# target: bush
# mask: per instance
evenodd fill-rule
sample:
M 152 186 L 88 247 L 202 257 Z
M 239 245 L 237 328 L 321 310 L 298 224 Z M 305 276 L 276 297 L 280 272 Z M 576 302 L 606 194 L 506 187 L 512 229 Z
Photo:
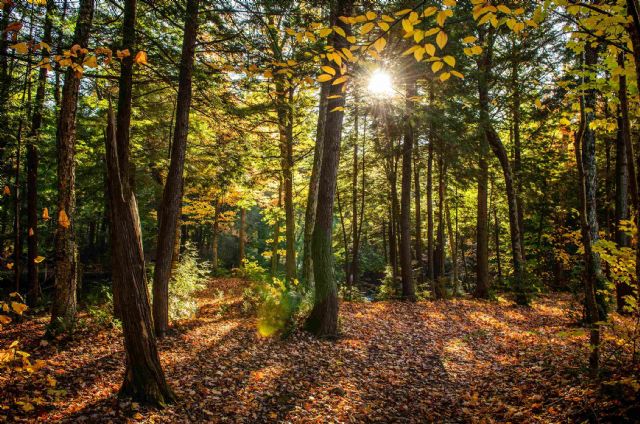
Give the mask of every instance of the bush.
M 184 251 L 176 268 L 173 272 L 169 285 L 169 319 L 173 321 L 190 317 L 194 315 L 197 311 L 197 303 L 195 297 L 196 292 L 205 288 L 205 284 L 202 281 L 210 275 L 211 271 L 209 262 L 199 261 L 196 249 L 191 243 L 187 242 Z
M 110 286 L 100 286 L 99 288 L 89 294 L 86 299 L 87 305 L 87 312 L 98 326 L 102 327 L 121 328 L 121 323 L 113 314 L 113 294 Z
M 387 300 L 399 297 L 398 296 L 398 282 L 394 280 L 391 267 L 387 266 L 385 269 L 385 274 L 382 280 L 382 284 L 378 287 L 378 292 L 376 295 L 376 300 Z
M 247 280 L 252 284 L 243 291 L 243 311 L 248 312 L 256 312 L 258 317 L 258 332 L 264 336 L 271 336 L 277 334 L 287 334 L 294 328 L 295 318 L 304 308 L 307 298 L 303 296 L 301 287 L 297 280 L 289 282 L 276 278 L 271 278 L 265 268 L 261 267 L 257 262 L 245 260 L 242 268 L 238 268 L 233 270 L 235 276 Z

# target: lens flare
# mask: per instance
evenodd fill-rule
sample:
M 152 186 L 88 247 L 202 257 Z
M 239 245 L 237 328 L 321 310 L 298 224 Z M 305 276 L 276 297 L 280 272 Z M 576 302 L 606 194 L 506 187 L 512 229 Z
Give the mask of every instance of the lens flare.
M 393 95 L 393 85 L 391 75 L 387 72 L 381 69 L 377 69 L 369 76 L 368 90 L 373 96 L 380 97 L 390 96 Z

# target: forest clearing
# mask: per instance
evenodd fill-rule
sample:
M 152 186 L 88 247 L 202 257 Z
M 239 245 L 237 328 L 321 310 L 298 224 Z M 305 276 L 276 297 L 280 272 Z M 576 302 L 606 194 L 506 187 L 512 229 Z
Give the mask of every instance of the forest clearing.
M 640 0 L 181 0 L 1 0 L 0 13 L 0 422 L 418 422 L 639 422 L 640 405 Z

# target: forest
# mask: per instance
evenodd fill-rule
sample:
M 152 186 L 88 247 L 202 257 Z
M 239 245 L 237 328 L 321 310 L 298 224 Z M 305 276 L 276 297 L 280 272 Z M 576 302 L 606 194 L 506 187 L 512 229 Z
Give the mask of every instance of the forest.
M 0 29 L 0 422 L 473 423 L 518 422 L 633 423 L 640 418 L 640 31 L 639 0 L 1 0 Z

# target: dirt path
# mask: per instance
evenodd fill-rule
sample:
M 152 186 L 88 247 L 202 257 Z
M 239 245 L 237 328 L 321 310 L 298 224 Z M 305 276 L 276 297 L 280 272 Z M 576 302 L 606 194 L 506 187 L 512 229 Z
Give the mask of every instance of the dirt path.
M 246 283 L 232 279 L 213 280 L 200 298 L 200 311 L 195 319 L 181 323 L 173 334 L 161 342 L 160 349 L 167 376 L 182 401 L 161 411 L 151 411 L 115 398 L 123 370 L 123 350 L 118 330 L 87 330 L 62 346 L 40 346 L 37 337 L 43 331 L 43 322 L 18 324 L 13 332 L 0 335 L 2 345 L 18 333 L 35 357 L 47 358 L 65 396 L 51 408 L 39 408 L 23 416 L 28 420 L 68 421 L 228 422 L 248 423 L 265 422 L 468 422 L 473 421 L 554 422 L 567 421 L 576 416 L 587 417 L 592 408 L 607 407 L 589 400 L 591 387 L 582 386 L 586 343 L 584 333 L 571 327 L 566 302 L 539 301 L 530 309 L 515 307 L 508 303 L 461 300 L 409 304 L 397 302 L 342 303 L 340 312 L 343 337 L 336 341 L 318 341 L 303 332 L 295 332 L 289 339 L 263 338 L 257 334 L 255 319 L 241 312 L 241 291 Z M 15 387 L 0 382 L 0 391 L 14 392 Z

